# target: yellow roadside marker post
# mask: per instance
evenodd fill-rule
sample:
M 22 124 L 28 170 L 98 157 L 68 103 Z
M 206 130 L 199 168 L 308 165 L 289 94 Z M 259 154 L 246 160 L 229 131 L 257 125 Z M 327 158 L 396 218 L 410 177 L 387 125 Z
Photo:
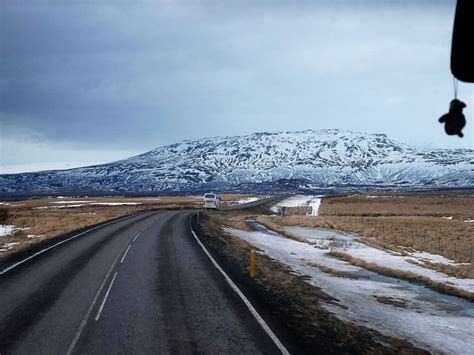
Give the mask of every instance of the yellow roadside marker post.
M 252 249 L 250 253 L 250 277 L 253 278 L 256 276 L 255 264 L 256 258 L 256 254 L 255 249 Z

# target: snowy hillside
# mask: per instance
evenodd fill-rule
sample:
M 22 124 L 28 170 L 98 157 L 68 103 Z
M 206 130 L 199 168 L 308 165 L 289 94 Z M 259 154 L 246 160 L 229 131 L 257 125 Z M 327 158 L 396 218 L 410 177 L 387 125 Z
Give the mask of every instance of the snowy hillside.
M 209 138 L 183 142 L 158 148 L 138 156 L 107 164 L 74 169 L 20 174 L 0 175 L 0 192 L 50 192 L 75 189 L 91 189 L 104 191 L 141 192 L 200 192 L 206 190 L 261 191 L 296 191 L 323 190 L 327 188 L 356 188 L 379 187 L 422 188 L 451 188 L 474 187 L 474 150 L 444 150 L 422 151 L 390 139 L 385 134 L 367 134 L 333 129 L 327 130 L 273 133 L 257 133 L 245 136 Z

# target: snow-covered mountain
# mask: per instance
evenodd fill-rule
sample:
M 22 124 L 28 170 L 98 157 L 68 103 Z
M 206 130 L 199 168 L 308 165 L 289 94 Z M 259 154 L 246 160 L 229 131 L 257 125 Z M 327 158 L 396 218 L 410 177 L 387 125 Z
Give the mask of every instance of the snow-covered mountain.
M 164 146 L 131 158 L 107 164 L 66 170 L 47 171 L 31 173 L 0 175 L 0 193 L 19 192 L 57 192 L 74 189 L 125 192 L 199 192 L 210 190 L 270 192 L 316 190 L 332 188 L 384 188 L 388 187 L 417 189 L 454 188 L 474 188 L 474 150 L 456 149 L 418 150 L 405 144 L 394 141 L 383 134 L 367 134 L 333 129 L 275 133 L 257 133 L 245 136 L 206 138 Z

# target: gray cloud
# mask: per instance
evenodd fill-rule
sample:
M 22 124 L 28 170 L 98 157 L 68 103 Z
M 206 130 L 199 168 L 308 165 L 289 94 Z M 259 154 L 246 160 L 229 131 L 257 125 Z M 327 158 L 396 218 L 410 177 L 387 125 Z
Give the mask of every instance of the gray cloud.
M 388 2 L 381 1 L 294 3 L 284 1 L 188 2 L 170 1 L 158 2 L 37 2 L 2 2 L 0 87 L 1 93 L 0 117 L 3 133 L 12 142 L 18 137 L 30 134 L 47 144 L 76 147 L 78 151 L 87 148 L 139 151 L 183 139 L 207 136 L 241 134 L 256 131 L 294 130 L 312 128 L 340 128 L 387 133 L 395 138 L 413 143 L 441 142 L 441 145 L 473 147 L 472 127 L 466 131 L 466 139 L 454 141 L 445 137 L 436 120 L 447 108 L 452 92 L 449 64 L 449 52 L 454 2 L 414 1 Z M 470 115 L 473 97 L 471 87 L 462 86 Z

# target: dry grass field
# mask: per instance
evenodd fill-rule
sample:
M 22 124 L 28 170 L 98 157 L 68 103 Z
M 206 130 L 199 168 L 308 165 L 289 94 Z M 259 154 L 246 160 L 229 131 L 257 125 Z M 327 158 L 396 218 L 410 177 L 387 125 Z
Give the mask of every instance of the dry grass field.
M 0 202 L 0 210 L 7 212 L 8 216 L 5 222 L 0 220 L 0 224 L 13 225 L 15 229 L 11 235 L 0 236 L 0 256 L 12 254 L 33 244 L 72 231 L 91 225 L 113 219 L 122 216 L 145 210 L 202 208 L 202 196 L 160 196 L 158 197 L 142 197 L 138 198 L 120 197 L 50 198 Z M 229 195 L 223 195 L 223 204 L 234 204 L 236 200 L 248 198 L 247 195 Z
M 306 216 L 306 207 L 288 208 L 285 212 L 285 217 L 279 218 L 260 216 L 259 221 L 275 229 L 281 229 L 285 225 L 293 225 L 331 228 L 355 233 L 363 237 L 364 241 L 369 244 L 403 253 L 406 248 L 419 250 L 441 255 L 460 263 L 474 263 L 474 223 L 467 222 L 474 218 L 474 193 L 452 193 L 377 194 L 365 194 L 346 196 L 338 196 L 323 198 L 319 211 L 319 216 Z M 430 263 L 424 265 L 457 277 L 472 277 L 473 271 L 471 265 L 450 265 Z

